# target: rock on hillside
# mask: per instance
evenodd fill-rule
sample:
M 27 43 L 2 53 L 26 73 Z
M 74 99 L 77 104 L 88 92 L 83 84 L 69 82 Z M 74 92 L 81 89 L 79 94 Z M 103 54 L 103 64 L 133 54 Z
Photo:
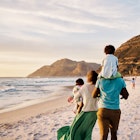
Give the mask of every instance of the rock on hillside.
M 140 75 L 140 35 L 139 35 L 137 36 L 136 36 L 124 43 L 116 50 L 115 55 L 118 57 L 119 61 L 119 69 L 120 73 L 124 76 L 135 76 Z
M 100 66 L 100 64 L 92 63 L 88 63 L 84 61 L 79 61 L 81 62 L 74 61 L 67 59 L 63 59 L 59 60 L 55 62 L 49 66 L 44 66 L 34 72 L 27 77 L 44 77 L 61 76 L 85 76 L 88 71 L 91 70 L 97 70 Z

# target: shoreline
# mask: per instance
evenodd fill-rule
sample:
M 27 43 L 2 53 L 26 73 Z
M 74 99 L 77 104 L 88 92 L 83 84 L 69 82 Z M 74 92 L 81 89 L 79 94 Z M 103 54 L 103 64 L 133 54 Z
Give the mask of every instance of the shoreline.
M 63 107 L 64 105 L 67 106 L 70 104 L 67 101 L 68 95 L 64 95 L 66 96 L 62 96 L 42 102 L 38 103 L 28 106 L 21 108 L 15 109 L 17 110 L 13 110 L 6 112 L 0 113 L 0 123 L 10 123 L 15 122 L 20 120 L 24 120 L 33 116 L 37 116 L 36 115 L 48 112 L 52 112 L 58 109 L 59 108 Z M 10 115 L 10 119 L 6 119 L 9 118 Z
M 70 125 L 75 115 L 72 111 L 73 107 L 73 105 L 67 102 L 67 99 L 69 95 L 64 95 L 63 97 L 59 97 L 42 103 L 40 103 L 23 108 L 3 113 L 0 114 L 0 140 L 28 140 L 26 139 L 35 140 L 56 140 L 57 136 L 57 130 L 65 124 Z
M 13 105 L 7 108 L 1 108 L 0 110 L 0 114 L 13 111 L 16 110 L 17 110 L 28 107 L 34 105 L 42 103 L 49 101 L 55 100 L 55 99 L 59 98 L 63 98 L 64 94 L 67 96 L 71 95 L 72 90 L 73 86 L 65 86 L 61 87 L 62 89 L 61 93 L 60 91 L 59 93 L 59 89 L 56 94 L 55 92 L 49 95 L 48 95 L 44 98 L 36 99 L 32 99 L 29 101 L 25 101 L 22 103 L 17 104 L 13 104 Z

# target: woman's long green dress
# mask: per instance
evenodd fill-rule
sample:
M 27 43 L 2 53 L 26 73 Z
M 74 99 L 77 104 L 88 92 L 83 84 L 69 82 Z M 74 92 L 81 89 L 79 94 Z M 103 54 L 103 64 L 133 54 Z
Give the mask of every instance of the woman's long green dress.
M 96 116 L 97 111 L 94 111 L 84 112 L 83 111 L 77 115 L 74 120 L 71 126 L 65 126 L 61 128 L 57 131 L 57 140 L 91 140 L 92 135 L 92 131 L 97 119 L 97 114 Z

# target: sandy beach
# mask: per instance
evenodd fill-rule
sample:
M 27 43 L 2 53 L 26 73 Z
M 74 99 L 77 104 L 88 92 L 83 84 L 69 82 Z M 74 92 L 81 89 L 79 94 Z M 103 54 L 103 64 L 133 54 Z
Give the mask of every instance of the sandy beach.
M 75 115 L 72 110 L 73 108 L 73 104 L 69 104 L 67 101 L 68 95 L 64 95 L 66 96 L 56 98 L 45 102 L 36 104 L 31 106 L 4 113 L 0 113 L 0 140 L 57 140 L 57 131 L 60 127 L 71 124 Z M 127 81 L 127 88 L 130 94 L 130 95 L 128 100 L 121 100 L 121 111 L 122 111 L 120 123 L 118 133 L 118 140 L 139 140 L 140 136 L 140 92 L 139 94 L 140 88 L 140 77 L 138 77 L 136 81 L 136 88 L 132 89 L 130 81 Z M 97 122 L 93 130 L 92 139 L 97 140 L 99 140 L 99 130 Z

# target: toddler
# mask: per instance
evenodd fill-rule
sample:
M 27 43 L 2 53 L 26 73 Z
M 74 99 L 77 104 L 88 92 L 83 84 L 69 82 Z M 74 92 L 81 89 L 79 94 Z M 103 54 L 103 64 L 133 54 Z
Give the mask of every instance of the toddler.
M 68 98 L 68 102 L 74 102 L 75 104 L 75 105 L 73 110 L 75 114 L 76 114 L 80 113 L 81 109 L 82 109 L 83 105 L 82 97 L 80 97 L 78 101 L 75 101 L 74 98 L 75 94 L 79 91 L 81 87 L 84 83 L 83 79 L 80 78 L 76 80 L 76 84 L 73 89 L 73 96 L 71 96 Z

